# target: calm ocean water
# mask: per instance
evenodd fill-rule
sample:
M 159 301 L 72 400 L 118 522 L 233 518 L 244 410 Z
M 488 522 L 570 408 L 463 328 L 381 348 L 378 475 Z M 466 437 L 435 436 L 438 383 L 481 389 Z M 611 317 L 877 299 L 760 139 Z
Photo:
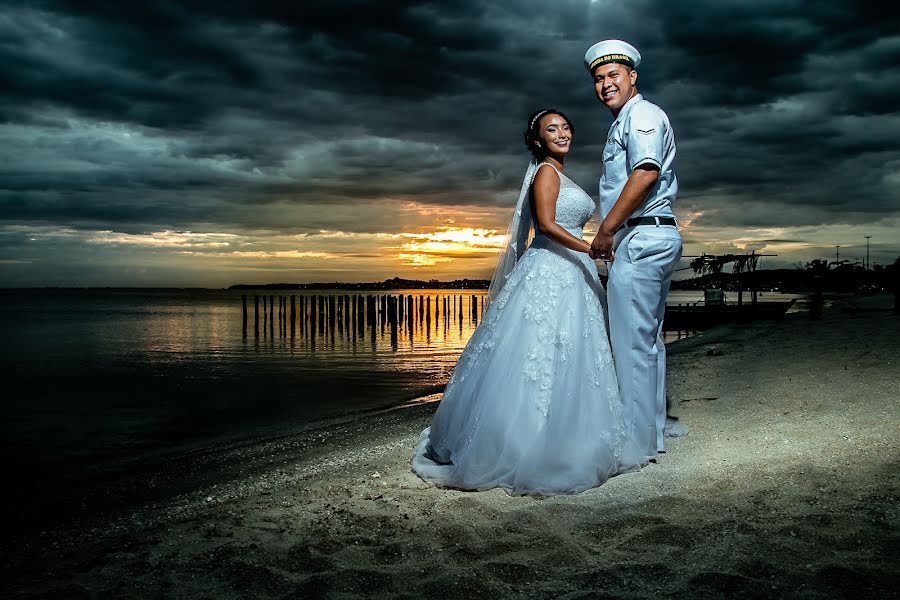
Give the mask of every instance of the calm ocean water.
M 2 443 L 14 482 L 39 487 L 87 471 L 138 459 L 150 461 L 211 443 L 277 435 L 356 411 L 398 405 L 439 389 L 445 384 L 459 355 L 481 316 L 485 291 L 434 290 L 392 291 L 383 305 L 380 292 L 321 291 L 296 293 L 294 331 L 278 318 L 280 298 L 286 298 L 285 315 L 290 316 L 290 292 L 206 290 L 0 290 L 0 320 L 6 343 L 0 345 L 0 355 L 7 377 L 3 398 Z M 255 334 L 253 295 L 274 296 L 275 320 L 263 321 L 269 313 L 260 300 L 260 330 Z M 670 303 L 699 301 L 701 292 L 674 292 Z M 243 335 L 241 293 L 249 294 L 247 335 Z M 363 298 L 379 293 L 374 308 Z
M 484 291 L 441 292 L 441 311 L 435 314 L 436 292 L 416 290 L 412 324 L 405 309 L 404 319 L 393 326 L 385 317 L 341 309 L 339 319 L 312 309 L 312 296 L 332 296 L 335 292 L 296 293 L 298 314 L 293 337 L 288 327 L 278 327 L 278 298 L 289 294 L 266 292 L 275 296 L 276 320 L 265 323 L 261 305 L 259 336 L 253 334 L 253 292 L 249 292 L 249 335 L 242 335 L 241 291 L 211 290 L 0 290 L 0 322 L 7 341 L 0 349 L 7 384 L 3 396 L 2 442 L 14 483 L 36 487 L 141 458 L 150 461 L 211 443 L 277 435 L 352 412 L 400 404 L 440 389 L 479 319 Z M 445 315 L 443 299 L 449 296 L 458 310 Z M 419 313 L 420 295 L 431 311 Z M 473 295 L 479 311 L 470 311 Z

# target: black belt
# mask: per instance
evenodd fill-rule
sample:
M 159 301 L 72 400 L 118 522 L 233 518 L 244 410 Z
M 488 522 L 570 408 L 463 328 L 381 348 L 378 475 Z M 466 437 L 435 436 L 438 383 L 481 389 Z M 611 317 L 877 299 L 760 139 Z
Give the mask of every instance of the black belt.
M 650 225 L 658 226 L 659 225 L 675 226 L 677 224 L 675 218 L 671 217 L 659 217 L 643 216 L 645 217 L 630 218 L 622 225 L 621 225 L 617 231 L 621 230 L 627 227 L 632 227 Z

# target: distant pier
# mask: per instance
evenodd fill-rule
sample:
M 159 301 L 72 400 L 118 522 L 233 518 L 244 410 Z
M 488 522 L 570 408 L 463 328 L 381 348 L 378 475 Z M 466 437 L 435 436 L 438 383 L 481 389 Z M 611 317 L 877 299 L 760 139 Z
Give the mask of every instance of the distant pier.
M 466 293 L 390 294 L 313 294 L 286 295 L 252 294 L 253 316 L 251 326 L 249 311 L 250 294 L 242 294 L 242 332 L 244 337 L 298 337 L 314 339 L 318 336 L 340 336 L 352 339 L 388 332 L 394 342 L 405 336 L 410 337 L 419 334 L 429 335 L 452 327 L 477 326 L 483 315 L 485 307 L 484 296 Z

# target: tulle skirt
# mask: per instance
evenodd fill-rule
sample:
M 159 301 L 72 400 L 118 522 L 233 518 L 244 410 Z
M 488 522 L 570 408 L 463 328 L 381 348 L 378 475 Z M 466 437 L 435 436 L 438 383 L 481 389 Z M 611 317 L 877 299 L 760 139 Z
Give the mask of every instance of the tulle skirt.
M 641 461 L 626 441 L 617 383 L 606 327 L 605 296 L 594 265 L 586 255 L 565 248 L 540 235 L 519 261 L 497 298 L 492 302 L 459 359 L 430 427 L 423 431 L 411 464 L 413 471 L 426 480 L 442 486 L 479 491 L 499 486 L 512 494 L 550 494 L 575 493 L 597 486 L 615 474 L 639 469 Z

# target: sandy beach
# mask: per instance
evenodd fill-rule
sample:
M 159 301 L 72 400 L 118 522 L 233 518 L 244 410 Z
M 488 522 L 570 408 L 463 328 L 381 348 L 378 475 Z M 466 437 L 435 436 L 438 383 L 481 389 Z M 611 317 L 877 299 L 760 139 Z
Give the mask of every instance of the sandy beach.
M 900 318 L 890 312 L 890 298 L 836 298 L 818 321 L 798 313 L 781 322 L 762 322 L 719 328 L 676 343 L 669 358 L 670 392 L 676 416 L 691 429 L 689 436 L 669 440 L 668 452 L 639 473 L 623 475 L 580 495 L 543 498 L 510 496 L 499 490 L 477 493 L 438 489 L 421 481 L 409 470 L 409 457 L 436 404 L 427 402 L 272 440 L 192 455 L 171 467 L 194 484 L 142 503 L 138 493 L 127 510 L 85 512 L 50 527 L 8 535 L 3 552 L 5 598 L 507 598 L 897 597 L 900 574 L 897 500 L 900 434 Z

